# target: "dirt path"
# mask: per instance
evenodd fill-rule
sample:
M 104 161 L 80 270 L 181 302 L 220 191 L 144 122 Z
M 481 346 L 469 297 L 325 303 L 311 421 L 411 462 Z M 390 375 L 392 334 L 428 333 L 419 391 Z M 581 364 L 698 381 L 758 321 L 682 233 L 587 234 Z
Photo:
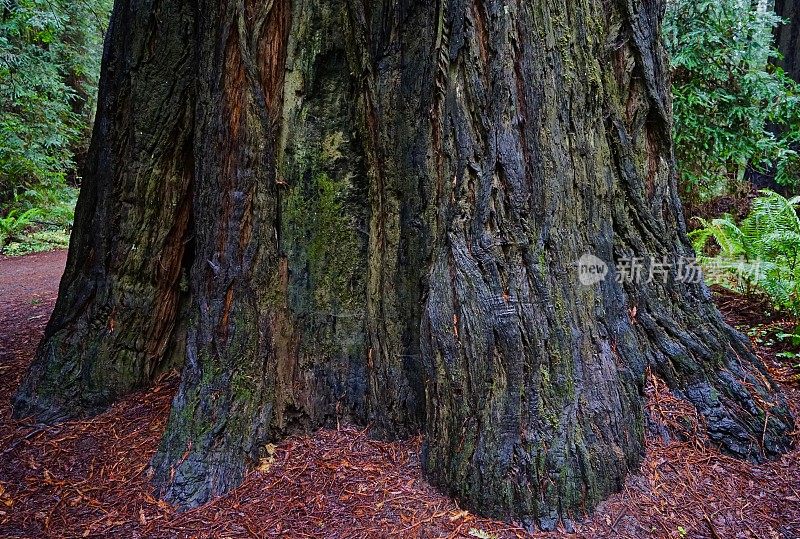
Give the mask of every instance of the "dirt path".
M 58 290 L 58 286 L 65 267 L 67 255 L 66 251 L 56 251 L 21 257 L 0 257 L 0 329 L 0 339 L 14 333 L 29 333 L 37 328 L 35 321 L 48 317 L 54 305 Z
M 18 384 L 22 371 L 13 367 L 28 361 L 40 338 L 56 300 L 58 292 L 58 286 L 65 267 L 67 255 L 67 251 L 56 251 L 20 257 L 8 257 L 0 256 L 0 375 L 4 380 L 0 387 L 0 398 L 3 408 Z
M 148 462 L 156 449 L 168 414 L 177 379 L 175 375 L 145 394 L 134 395 L 95 418 L 47 428 L 11 419 L 9 399 L 30 361 L 54 303 L 66 255 L 62 252 L 0 260 L 0 538 L 78 537 L 162 538 L 275 537 L 419 538 L 530 537 L 521 529 L 473 516 L 425 483 L 419 463 L 420 439 L 391 443 L 371 441 L 364 431 L 348 428 L 287 440 L 274 449 L 274 455 L 237 490 L 195 511 L 179 514 L 155 498 L 147 479 Z M 719 454 L 696 439 L 668 444 L 651 438 L 641 471 L 628 479 L 621 493 L 611 498 L 572 533 L 538 534 L 550 538 L 703 538 L 800 539 L 800 450 L 764 466 L 754 466 Z M 693 413 L 652 380 L 648 387 L 649 409 L 655 418 L 673 419 L 677 416 L 693 418 Z M 800 401 L 796 383 L 784 387 L 795 405 Z M 775 369 L 771 352 L 764 350 L 765 360 Z

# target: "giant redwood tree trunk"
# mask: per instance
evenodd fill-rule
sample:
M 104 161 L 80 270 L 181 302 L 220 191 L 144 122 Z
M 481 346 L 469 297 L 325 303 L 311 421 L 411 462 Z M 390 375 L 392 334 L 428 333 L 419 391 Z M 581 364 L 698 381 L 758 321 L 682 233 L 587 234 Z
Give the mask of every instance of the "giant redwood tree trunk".
M 703 285 L 681 282 L 677 262 L 689 254 L 675 181 L 666 75 L 659 35 L 663 3 L 655 0 L 440 0 L 436 2 L 340 0 L 160 0 L 160 4 L 119 0 L 105 61 L 102 118 L 79 215 L 96 223 L 78 228 L 58 307 L 35 364 L 17 398 L 18 413 L 83 413 L 146 381 L 176 356 L 184 357 L 183 377 L 161 446 L 152 463 L 159 493 L 186 508 L 236 487 L 268 442 L 345 420 L 372 425 L 375 436 L 394 437 L 425 431 L 424 465 L 430 480 L 482 513 L 551 528 L 558 520 L 583 514 L 616 489 L 642 458 L 645 424 L 642 389 L 648 367 L 703 414 L 711 443 L 739 457 L 760 461 L 785 451 L 794 421 L 746 339 L 723 323 Z M 592 286 L 580 285 L 576 262 L 589 253 L 608 264 L 642 258 L 644 280 L 607 279 Z M 126 42 L 143 44 L 158 72 L 133 68 Z M 160 13 L 180 12 L 194 21 L 192 36 L 183 35 Z M 647 279 L 649 269 L 662 260 L 674 263 L 667 278 Z M 152 134 L 150 153 L 131 153 L 138 132 Z M 159 262 L 148 266 L 129 264 L 143 248 Z M 58 372 L 80 372 L 71 386 L 53 384 Z M 183 311 L 179 272 L 191 265 Z M 149 96 L 132 100 L 139 83 L 152 89 Z M 130 297 L 131 282 L 144 292 Z

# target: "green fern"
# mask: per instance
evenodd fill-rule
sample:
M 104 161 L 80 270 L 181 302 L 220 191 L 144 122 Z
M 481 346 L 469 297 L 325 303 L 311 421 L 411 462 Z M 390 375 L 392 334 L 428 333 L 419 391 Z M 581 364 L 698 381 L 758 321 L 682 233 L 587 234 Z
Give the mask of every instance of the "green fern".
M 800 315 L 800 222 L 796 209 L 800 204 L 800 196 L 789 199 L 770 191 L 762 191 L 762 196 L 754 201 L 750 214 L 737 224 L 732 216 L 728 215 L 710 221 L 698 219 L 702 227 L 689 235 L 701 263 L 707 268 L 723 270 L 712 278 L 714 282 L 732 288 L 743 282 L 749 286 L 755 287 L 769 296 L 777 307 L 788 310 L 795 315 Z M 707 256 L 711 239 L 720 251 L 713 256 Z
M 720 249 L 720 257 L 727 259 L 737 258 L 745 254 L 745 239 L 743 234 L 733 219 L 731 215 L 727 214 L 722 217 L 708 221 L 702 218 L 698 218 L 702 228 L 701 228 L 689 235 L 696 252 L 703 253 L 709 240 L 713 238 Z
M 23 212 L 16 210 L 12 210 L 6 217 L 0 218 L 0 251 L 5 246 L 8 241 L 24 231 L 41 215 L 42 211 L 38 208 L 33 208 Z

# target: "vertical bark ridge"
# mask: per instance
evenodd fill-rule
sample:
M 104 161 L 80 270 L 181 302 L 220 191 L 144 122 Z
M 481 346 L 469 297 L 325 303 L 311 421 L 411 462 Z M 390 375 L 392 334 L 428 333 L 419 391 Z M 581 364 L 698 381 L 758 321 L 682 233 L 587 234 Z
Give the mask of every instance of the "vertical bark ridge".
M 191 184 L 193 169 L 191 146 L 193 123 L 193 15 L 188 2 L 181 0 L 159 0 L 139 2 L 121 1 L 115 4 L 104 53 L 97 118 L 77 210 L 69 257 L 56 306 L 33 365 L 13 399 L 17 416 L 32 415 L 45 422 L 98 412 L 119 396 L 149 384 L 156 375 L 180 361 L 183 336 L 178 318 L 185 300 L 186 281 L 185 262 L 190 253 L 192 211 Z
M 423 271 L 429 257 L 429 164 L 430 130 L 418 121 L 430 113 L 433 98 L 429 93 L 435 66 L 429 63 L 435 29 L 428 22 L 437 15 L 435 6 L 404 3 L 377 2 L 369 5 L 357 0 L 348 2 L 353 70 L 360 76 L 359 127 L 362 134 L 369 191 L 367 294 L 367 322 L 368 334 L 367 371 L 369 376 L 368 399 L 368 416 L 376 435 L 389 438 L 406 436 L 421 429 L 424 415 L 424 399 L 419 341 L 420 304 L 425 285 Z
M 280 227 L 282 265 L 275 280 L 280 306 L 280 375 L 286 389 L 276 411 L 276 429 L 280 432 L 331 425 L 344 418 L 363 421 L 366 416 L 366 298 L 368 189 L 359 132 L 356 126 L 357 87 L 349 62 L 346 2 L 338 0 L 323 2 L 296 1 L 289 45 L 279 152 L 279 173 L 283 187 Z
M 272 57 L 286 65 L 280 68 L 282 97 L 266 107 L 270 124 L 260 131 L 256 120 L 264 117 L 262 104 L 275 92 L 253 89 L 254 68 L 266 51 L 242 52 L 250 20 L 260 20 L 257 12 L 242 20 L 242 7 L 230 6 L 203 19 L 199 36 L 214 35 L 201 51 L 197 152 L 197 253 L 193 277 L 194 318 L 189 329 L 186 366 L 164 440 L 153 462 L 157 486 L 165 497 L 185 507 L 195 506 L 239 483 L 265 443 L 295 431 L 306 431 L 346 419 L 374 425 L 376 435 L 392 437 L 418 432 L 424 415 L 419 351 L 419 322 L 426 231 L 417 210 L 426 204 L 419 190 L 427 167 L 426 140 L 414 137 L 419 108 L 404 114 L 400 123 L 393 116 L 405 94 L 426 89 L 415 80 L 418 73 L 401 73 L 400 48 L 387 55 L 387 68 L 378 72 L 374 60 L 391 48 L 389 28 L 401 16 L 390 9 L 371 11 L 369 20 L 364 7 L 333 0 L 321 3 L 293 2 L 285 52 Z M 227 78 L 218 78 L 223 55 Z M 382 77 L 392 84 L 378 93 Z M 225 199 L 241 193 L 241 203 Z M 250 258 L 250 250 L 257 249 L 260 257 Z M 408 157 L 408 143 L 417 153 Z
M 630 329 L 621 324 L 623 311 L 602 312 L 604 296 L 615 291 L 583 288 L 569 281 L 573 264 L 588 250 L 602 249 L 610 243 L 610 193 L 612 187 L 598 92 L 600 67 L 593 55 L 598 46 L 596 13 L 587 13 L 585 5 L 569 2 L 451 2 L 451 77 L 447 84 L 445 113 L 439 126 L 443 136 L 447 183 L 438 201 L 448 219 L 438 235 L 424 315 L 424 356 L 429 362 L 425 465 L 431 479 L 480 512 L 550 528 L 561 518 L 585 511 L 621 485 L 628 470 L 637 464 L 642 451 L 643 426 L 639 379 L 633 368 L 619 363 L 610 344 L 613 330 L 630 339 Z
M 274 413 L 274 397 L 276 392 L 275 311 L 270 305 L 270 278 L 278 269 L 278 186 L 276 182 L 276 128 L 280 116 L 286 44 L 290 23 L 290 3 L 281 0 L 262 4 L 232 0 L 225 2 L 200 2 L 198 9 L 198 85 L 197 132 L 195 142 L 196 170 L 196 254 L 192 275 L 192 318 L 188 328 L 186 364 L 162 444 L 153 461 L 156 484 L 164 498 L 189 506 L 197 505 L 240 484 L 248 465 L 259 457 L 260 444 L 266 441 Z M 278 65 L 260 63 L 262 56 Z

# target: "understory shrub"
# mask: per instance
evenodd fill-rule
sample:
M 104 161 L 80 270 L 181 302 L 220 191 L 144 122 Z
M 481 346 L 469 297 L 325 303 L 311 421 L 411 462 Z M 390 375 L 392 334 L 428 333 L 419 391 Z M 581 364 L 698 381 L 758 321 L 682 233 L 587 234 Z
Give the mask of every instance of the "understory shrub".
M 797 183 L 798 155 L 795 149 L 800 137 L 800 86 L 770 62 L 778 55 L 773 42 L 773 29 L 783 21 L 771 11 L 759 8 L 748 0 L 671 0 L 668 5 L 664 28 L 665 44 L 671 57 L 675 128 L 674 135 L 683 197 L 700 202 L 735 191 L 742 187 L 747 169 L 774 176 L 777 184 L 790 185 Z
M 779 194 L 769 191 L 763 191 L 761 196 L 754 201 L 749 215 L 738 224 L 730 214 L 711 220 L 698 219 L 702 227 L 689 234 L 709 281 L 746 293 L 758 291 L 768 295 L 776 307 L 787 311 L 796 317 L 800 317 L 800 220 L 795 209 L 800 205 L 800 197 L 786 198 Z

